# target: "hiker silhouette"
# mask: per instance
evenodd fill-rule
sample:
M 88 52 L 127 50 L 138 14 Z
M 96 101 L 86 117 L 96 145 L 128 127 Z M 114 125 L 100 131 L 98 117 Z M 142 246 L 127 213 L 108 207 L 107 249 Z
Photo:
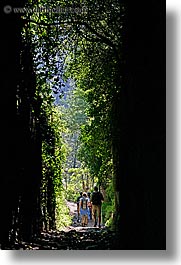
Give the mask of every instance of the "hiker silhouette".
M 98 222 L 98 227 L 100 228 L 101 226 L 101 211 L 102 201 L 104 201 L 104 198 L 101 192 L 98 191 L 98 187 L 96 185 L 94 188 L 94 192 L 93 192 L 91 197 L 92 207 L 92 211 L 94 219 L 94 227 L 96 227 L 97 225 L 97 220 Z
M 86 192 L 83 192 L 82 198 L 80 198 L 80 202 L 79 205 L 81 218 L 82 226 L 86 226 L 88 223 L 88 216 L 89 212 L 88 207 L 89 198 L 87 198 L 87 196 Z

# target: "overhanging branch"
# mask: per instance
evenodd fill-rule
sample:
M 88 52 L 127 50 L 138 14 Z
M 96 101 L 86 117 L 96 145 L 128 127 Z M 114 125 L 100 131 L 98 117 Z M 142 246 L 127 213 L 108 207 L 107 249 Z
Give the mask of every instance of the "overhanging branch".
M 86 22 L 84 21 L 76 20 L 62 21 L 51 23 L 46 23 L 42 21 L 40 22 L 32 20 L 25 20 L 28 22 L 48 27 L 49 26 L 56 26 L 62 24 L 67 25 L 76 24 L 84 26 L 92 33 L 96 35 L 98 38 L 92 40 L 95 41 L 100 41 L 106 44 L 111 47 L 114 51 L 114 52 L 118 57 L 116 45 L 108 38 L 104 36 L 101 34 Z

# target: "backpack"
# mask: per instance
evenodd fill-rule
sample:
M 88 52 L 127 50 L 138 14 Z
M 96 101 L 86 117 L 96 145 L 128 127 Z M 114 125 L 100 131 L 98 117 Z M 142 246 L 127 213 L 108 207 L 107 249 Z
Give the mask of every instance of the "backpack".
M 88 199 L 83 197 L 81 200 L 81 207 L 84 211 L 85 210 L 87 209 Z
M 103 197 L 101 193 L 99 192 L 93 192 L 92 195 L 92 204 L 95 205 L 101 205 L 101 200 L 103 200 Z

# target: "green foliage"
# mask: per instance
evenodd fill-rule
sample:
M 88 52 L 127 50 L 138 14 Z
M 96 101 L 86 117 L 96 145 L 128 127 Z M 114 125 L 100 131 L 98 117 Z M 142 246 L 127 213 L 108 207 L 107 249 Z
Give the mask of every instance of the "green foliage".
M 56 227 L 59 231 L 60 230 L 66 226 L 70 225 L 72 221 L 71 216 L 69 214 L 69 210 L 66 204 L 65 193 L 60 190 L 56 197 Z
M 67 132 L 61 119 L 61 114 L 60 110 L 58 106 L 54 106 L 52 101 L 47 105 L 48 101 L 43 100 L 41 108 L 41 117 L 40 121 L 42 133 L 42 194 L 41 192 L 42 200 L 42 207 L 50 207 L 48 201 L 51 200 L 51 209 L 46 213 L 45 218 L 48 221 L 51 217 L 52 211 L 55 211 L 56 225 L 58 229 L 70 223 L 70 220 L 67 206 L 65 205 L 65 201 L 63 189 L 62 174 L 62 166 L 66 159 L 67 148 L 62 136 L 62 132 Z
M 73 89 L 66 93 L 66 101 L 65 99 L 61 99 L 59 105 L 60 103 L 60 107 L 62 115 L 62 119 L 64 122 L 67 129 L 66 133 L 63 134 L 63 137 L 69 149 L 69 153 L 67 157 L 66 165 L 65 167 L 71 168 L 80 167 L 80 160 L 79 162 L 77 158 L 78 150 L 80 145 L 80 141 L 79 137 L 81 132 L 81 127 L 86 121 L 87 117 L 85 112 L 86 104 L 83 97 L 78 89 L 73 86 Z
M 112 226 L 113 216 L 115 209 L 115 203 L 114 194 L 114 190 L 112 182 L 110 182 L 107 187 L 106 190 L 106 197 L 103 199 L 105 199 L 103 204 L 102 207 L 103 216 L 105 224 L 107 227 L 111 227 Z
M 80 191 L 86 191 L 88 187 L 90 191 L 91 188 L 92 190 L 93 185 L 93 181 L 91 176 L 90 175 L 88 168 L 84 168 L 80 167 L 81 168 L 70 168 L 68 171 L 67 175 L 66 196 L 67 200 L 73 201 L 76 202 L 76 199 Z
M 35 70 L 37 78 L 36 95 L 36 101 L 41 103 L 39 123 L 42 137 L 42 204 L 47 205 L 48 188 L 51 183 L 52 198 L 58 206 L 56 217 L 59 222 L 64 204 L 64 185 L 66 192 L 66 198 L 74 201 L 78 191 L 88 186 L 92 188 L 95 182 L 105 188 L 107 199 L 104 204 L 105 220 L 111 220 L 111 215 L 114 210 L 114 192 L 112 183 L 113 173 L 112 134 L 114 127 L 114 101 L 118 96 L 121 82 L 119 68 L 125 63 L 121 55 L 124 6 L 117 0 L 77 1 L 65 1 L 41 0 L 39 1 L 29 1 L 27 6 L 34 7 L 47 6 L 51 9 L 56 7 L 71 8 L 71 12 L 32 12 L 25 16 L 26 23 L 23 34 L 31 39 Z M 75 83 L 74 90 L 67 96 L 66 103 L 69 107 L 55 106 L 53 95 L 60 93 L 60 99 L 65 95 L 61 83 L 71 78 Z M 85 12 L 75 12 L 75 7 L 80 8 L 85 7 Z M 86 180 L 82 179 L 86 174 Z M 70 169 L 67 173 L 66 168 Z

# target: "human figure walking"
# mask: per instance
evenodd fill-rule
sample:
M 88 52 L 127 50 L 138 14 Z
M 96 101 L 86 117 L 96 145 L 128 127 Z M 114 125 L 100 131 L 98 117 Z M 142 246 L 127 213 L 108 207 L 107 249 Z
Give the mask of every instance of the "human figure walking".
M 98 227 L 101 228 L 101 209 L 102 203 L 104 200 L 104 198 L 101 192 L 98 191 L 98 187 L 96 185 L 94 188 L 94 192 L 92 194 L 91 198 L 92 206 L 92 210 L 94 221 L 94 227 L 96 227 L 98 222 Z
M 87 196 L 89 199 L 88 205 L 89 215 L 89 219 L 92 220 L 92 208 L 91 197 L 91 193 L 89 192 L 87 192 Z
M 88 200 L 86 192 L 83 192 L 83 195 L 81 199 L 80 198 L 80 202 L 79 205 L 82 225 L 83 227 L 87 225 L 88 223 L 88 216 L 89 212 L 88 207 L 89 198 Z

